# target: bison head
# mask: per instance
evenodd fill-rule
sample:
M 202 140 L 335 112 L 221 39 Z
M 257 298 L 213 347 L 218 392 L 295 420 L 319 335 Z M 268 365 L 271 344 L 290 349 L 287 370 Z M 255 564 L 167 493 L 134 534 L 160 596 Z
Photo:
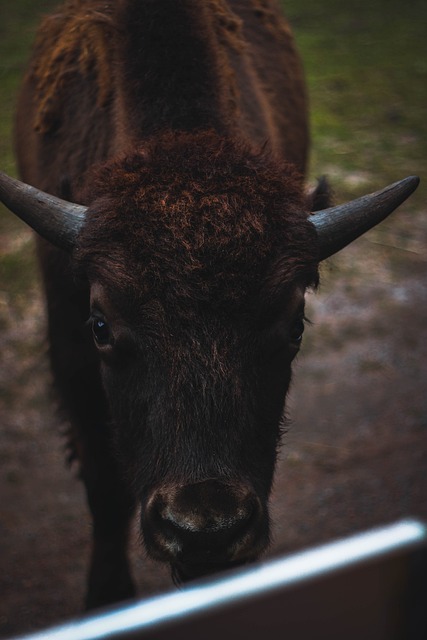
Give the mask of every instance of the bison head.
M 306 288 L 318 284 L 317 264 L 384 218 L 416 188 L 417 178 L 409 178 L 368 197 L 311 215 L 305 209 L 302 182 L 289 166 L 214 135 L 176 135 L 159 137 L 141 150 L 108 163 L 90 175 L 80 198 L 88 207 L 69 204 L 2 176 L 0 194 L 6 205 L 49 241 L 73 254 L 76 271 L 89 284 L 92 334 L 99 356 L 102 381 L 110 409 L 112 437 L 123 471 L 142 505 L 141 520 L 145 544 L 151 556 L 169 562 L 177 579 L 186 579 L 256 558 L 269 540 L 268 501 L 283 420 L 285 399 L 291 378 L 291 364 L 300 349 L 304 327 L 304 295 Z

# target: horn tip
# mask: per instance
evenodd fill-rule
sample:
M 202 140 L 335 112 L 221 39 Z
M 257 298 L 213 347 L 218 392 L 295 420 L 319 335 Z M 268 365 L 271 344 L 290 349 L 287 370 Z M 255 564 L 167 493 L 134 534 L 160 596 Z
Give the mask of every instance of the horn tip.
M 413 176 L 409 176 L 403 180 L 402 181 L 402 182 L 408 184 L 406 185 L 413 190 L 414 192 L 419 185 L 420 181 L 420 177 L 415 175 L 411 175 Z

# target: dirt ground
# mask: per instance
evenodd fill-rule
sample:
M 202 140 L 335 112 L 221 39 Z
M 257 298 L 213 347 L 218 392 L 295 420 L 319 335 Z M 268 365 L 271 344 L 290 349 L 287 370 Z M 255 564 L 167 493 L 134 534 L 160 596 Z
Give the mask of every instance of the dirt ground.
M 312 320 L 296 370 L 288 407 L 292 423 L 284 441 L 271 503 L 274 525 L 274 541 L 269 556 L 279 555 L 408 516 L 427 519 L 427 211 L 413 212 L 406 204 L 393 220 L 354 244 L 324 266 L 320 291 L 309 296 L 308 317 Z M 32 287 L 20 312 L 11 304 L 5 283 L 1 283 L 0 302 L 0 508 L 0 636 L 7 636 L 44 627 L 81 612 L 90 537 L 90 523 L 81 486 L 74 471 L 66 468 L 60 431 L 49 394 L 49 375 L 45 352 L 43 306 L 38 286 Z M 141 596 L 173 588 L 167 571 L 143 558 L 135 536 L 133 555 Z M 32 241 L 26 233 L 13 241 L 29 247 Z

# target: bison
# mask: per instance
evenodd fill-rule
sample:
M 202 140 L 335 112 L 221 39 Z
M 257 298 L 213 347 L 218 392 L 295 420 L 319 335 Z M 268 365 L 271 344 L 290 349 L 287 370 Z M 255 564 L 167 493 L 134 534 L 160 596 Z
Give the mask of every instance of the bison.
M 86 606 L 94 607 L 135 595 L 126 553 L 129 521 L 139 506 L 143 542 L 149 555 L 170 565 L 174 581 L 184 581 L 255 560 L 269 544 L 268 503 L 293 361 L 301 346 L 304 329 L 304 295 L 307 288 L 318 286 L 318 264 L 379 222 L 409 196 L 419 182 L 414 176 L 345 205 L 329 207 L 327 183 L 323 182 L 308 196 L 304 187 L 308 140 L 306 94 L 301 65 L 289 27 L 273 0 L 70 0 L 42 22 L 19 100 L 15 135 L 19 170 L 24 183 L 1 174 L 0 199 L 35 230 L 47 304 L 51 364 L 61 407 L 68 419 L 70 453 L 78 459 L 93 520 L 93 547 Z

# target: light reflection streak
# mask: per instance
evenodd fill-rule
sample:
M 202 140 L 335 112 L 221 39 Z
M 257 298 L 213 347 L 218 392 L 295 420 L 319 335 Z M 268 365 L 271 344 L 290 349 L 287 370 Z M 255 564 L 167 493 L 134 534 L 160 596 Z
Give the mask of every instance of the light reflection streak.
M 79 619 L 51 629 L 25 636 L 21 636 L 21 640 L 97 640 L 118 636 L 122 637 L 137 630 L 141 632 L 155 625 L 169 623 L 182 617 L 231 605 L 235 602 L 287 588 L 348 567 L 401 550 L 415 546 L 427 540 L 427 528 L 416 520 L 405 520 L 392 525 L 370 531 L 288 556 L 281 559 L 259 564 L 252 568 L 233 572 L 228 576 L 187 588 L 181 591 L 155 597 L 107 611 L 97 615 Z

